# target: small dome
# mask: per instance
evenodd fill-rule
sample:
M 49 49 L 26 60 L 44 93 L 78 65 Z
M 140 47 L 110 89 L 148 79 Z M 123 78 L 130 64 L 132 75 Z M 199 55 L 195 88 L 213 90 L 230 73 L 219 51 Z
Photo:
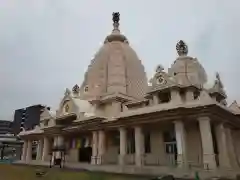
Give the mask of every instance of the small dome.
M 176 47 L 179 56 L 172 65 L 170 69 L 169 68 L 169 73 L 170 75 L 175 77 L 178 83 L 184 85 L 194 85 L 200 88 L 204 87 L 203 86 L 207 81 L 207 76 L 205 70 L 202 66 L 197 59 L 189 56 L 187 56 L 188 50 L 188 48 L 186 44 L 181 40 L 182 41 L 179 41 Z
M 147 79 L 145 71 L 143 66 L 136 53 L 129 45 L 126 37 L 120 33 L 119 26 L 119 13 L 113 13 L 113 30 L 111 35 L 107 36 L 104 44 L 96 54 L 94 58 L 91 62 L 85 75 L 84 81 L 80 89 L 81 98 L 86 99 L 93 99 L 96 97 L 103 95 L 107 93 L 122 93 L 136 98 L 143 97 L 147 89 Z

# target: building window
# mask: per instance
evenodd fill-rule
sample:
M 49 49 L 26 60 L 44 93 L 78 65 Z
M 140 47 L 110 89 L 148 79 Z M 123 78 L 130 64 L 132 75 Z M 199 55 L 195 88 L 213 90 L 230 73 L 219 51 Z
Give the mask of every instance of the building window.
M 195 91 L 194 94 L 194 100 L 195 100 L 200 96 L 200 92 L 199 91 Z
M 68 103 L 65 107 L 65 112 L 68 113 L 69 111 L 69 107 Z
M 124 110 L 123 106 L 124 106 L 121 102 L 120 112 L 123 112 L 123 108 Z
M 149 100 L 145 103 L 145 106 L 149 106 L 150 103 Z
M 86 86 L 84 88 L 84 92 L 88 92 L 89 88 L 90 87 Z
M 145 153 L 151 153 L 151 136 L 150 132 L 146 132 L 144 135 L 144 139 Z
M 170 92 L 166 92 L 164 93 L 159 93 L 158 97 L 161 104 L 162 103 L 167 103 L 171 100 L 171 96 Z

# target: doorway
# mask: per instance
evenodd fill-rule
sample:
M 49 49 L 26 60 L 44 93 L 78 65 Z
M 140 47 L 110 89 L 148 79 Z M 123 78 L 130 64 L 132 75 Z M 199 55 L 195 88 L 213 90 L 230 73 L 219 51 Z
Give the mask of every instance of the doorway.
M 167 131 L 165 132 L 164 132 L 163 136 L 165 147 L 165 152 L 167 156 L 168 160 L 168 164 L 172 165 L 176 165 L 177 159 L 177 145 L 176 141 L 175 132 L 173 131 Z
M 90 163 L 91 161 L 92 151 L 92 147 L 81 147 L 83 148 L 79 148 L 78 151 L 78 158 L 79 156 L 78 160 L 79 162 Z

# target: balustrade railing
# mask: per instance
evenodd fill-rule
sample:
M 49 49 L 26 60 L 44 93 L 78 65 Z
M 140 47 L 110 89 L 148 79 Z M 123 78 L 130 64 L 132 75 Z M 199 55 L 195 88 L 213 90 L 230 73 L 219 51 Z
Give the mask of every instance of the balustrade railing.
M 206 163 L 202 163 L 202 160 L 200 156 L 199 156 L 195 158 L 191 158 L 194 160 L 189 160 L 185 162 L 179 162 L 177 161 L 177 157 L 175 154 L 171 154 L 160 156 L 157 154 L 145 154 L 143 155 L 142 156 L 142 165 L 145 166 L 160 166 L 177 167 L 177 166 L 185 164 L 184 166 L 185 166 L 191 169 L 192 168 L 203 168 L 207 170 L 210 169 L 208 164 Z M 119 157 L 121 156 L 114 154 L 106 154 L 101 157 L 101 164 L 119 164 Z M 135 154 L 127 154 L 122 157 L 125 165 L 135 165 Z M 216 162 L 218 158 L 218 157 L 216 154 Z

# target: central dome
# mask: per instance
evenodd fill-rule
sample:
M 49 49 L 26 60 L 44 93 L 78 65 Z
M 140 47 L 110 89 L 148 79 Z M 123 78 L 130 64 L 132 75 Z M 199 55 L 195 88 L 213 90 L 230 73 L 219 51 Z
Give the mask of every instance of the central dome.
M 122 93 L 132 97 L 139 98 L 143 97 L 147 89 L 147 79 L 144 67 L 138 57 L 134 50 L 130 47 L 128 41 L 126 37 L 120 33 L 119 26 L 119 13 L 113 13 L 113 25 L 114 27 L 112 33 L 105 38 L 104 44 L 96 54 L 94 58 L 91 62 L 86 73 L 85 74 L 85 78 L 81 87 L 81 92 L 82 98 L 87 99 L 93 99 L 100 96 L 111 93 Z

